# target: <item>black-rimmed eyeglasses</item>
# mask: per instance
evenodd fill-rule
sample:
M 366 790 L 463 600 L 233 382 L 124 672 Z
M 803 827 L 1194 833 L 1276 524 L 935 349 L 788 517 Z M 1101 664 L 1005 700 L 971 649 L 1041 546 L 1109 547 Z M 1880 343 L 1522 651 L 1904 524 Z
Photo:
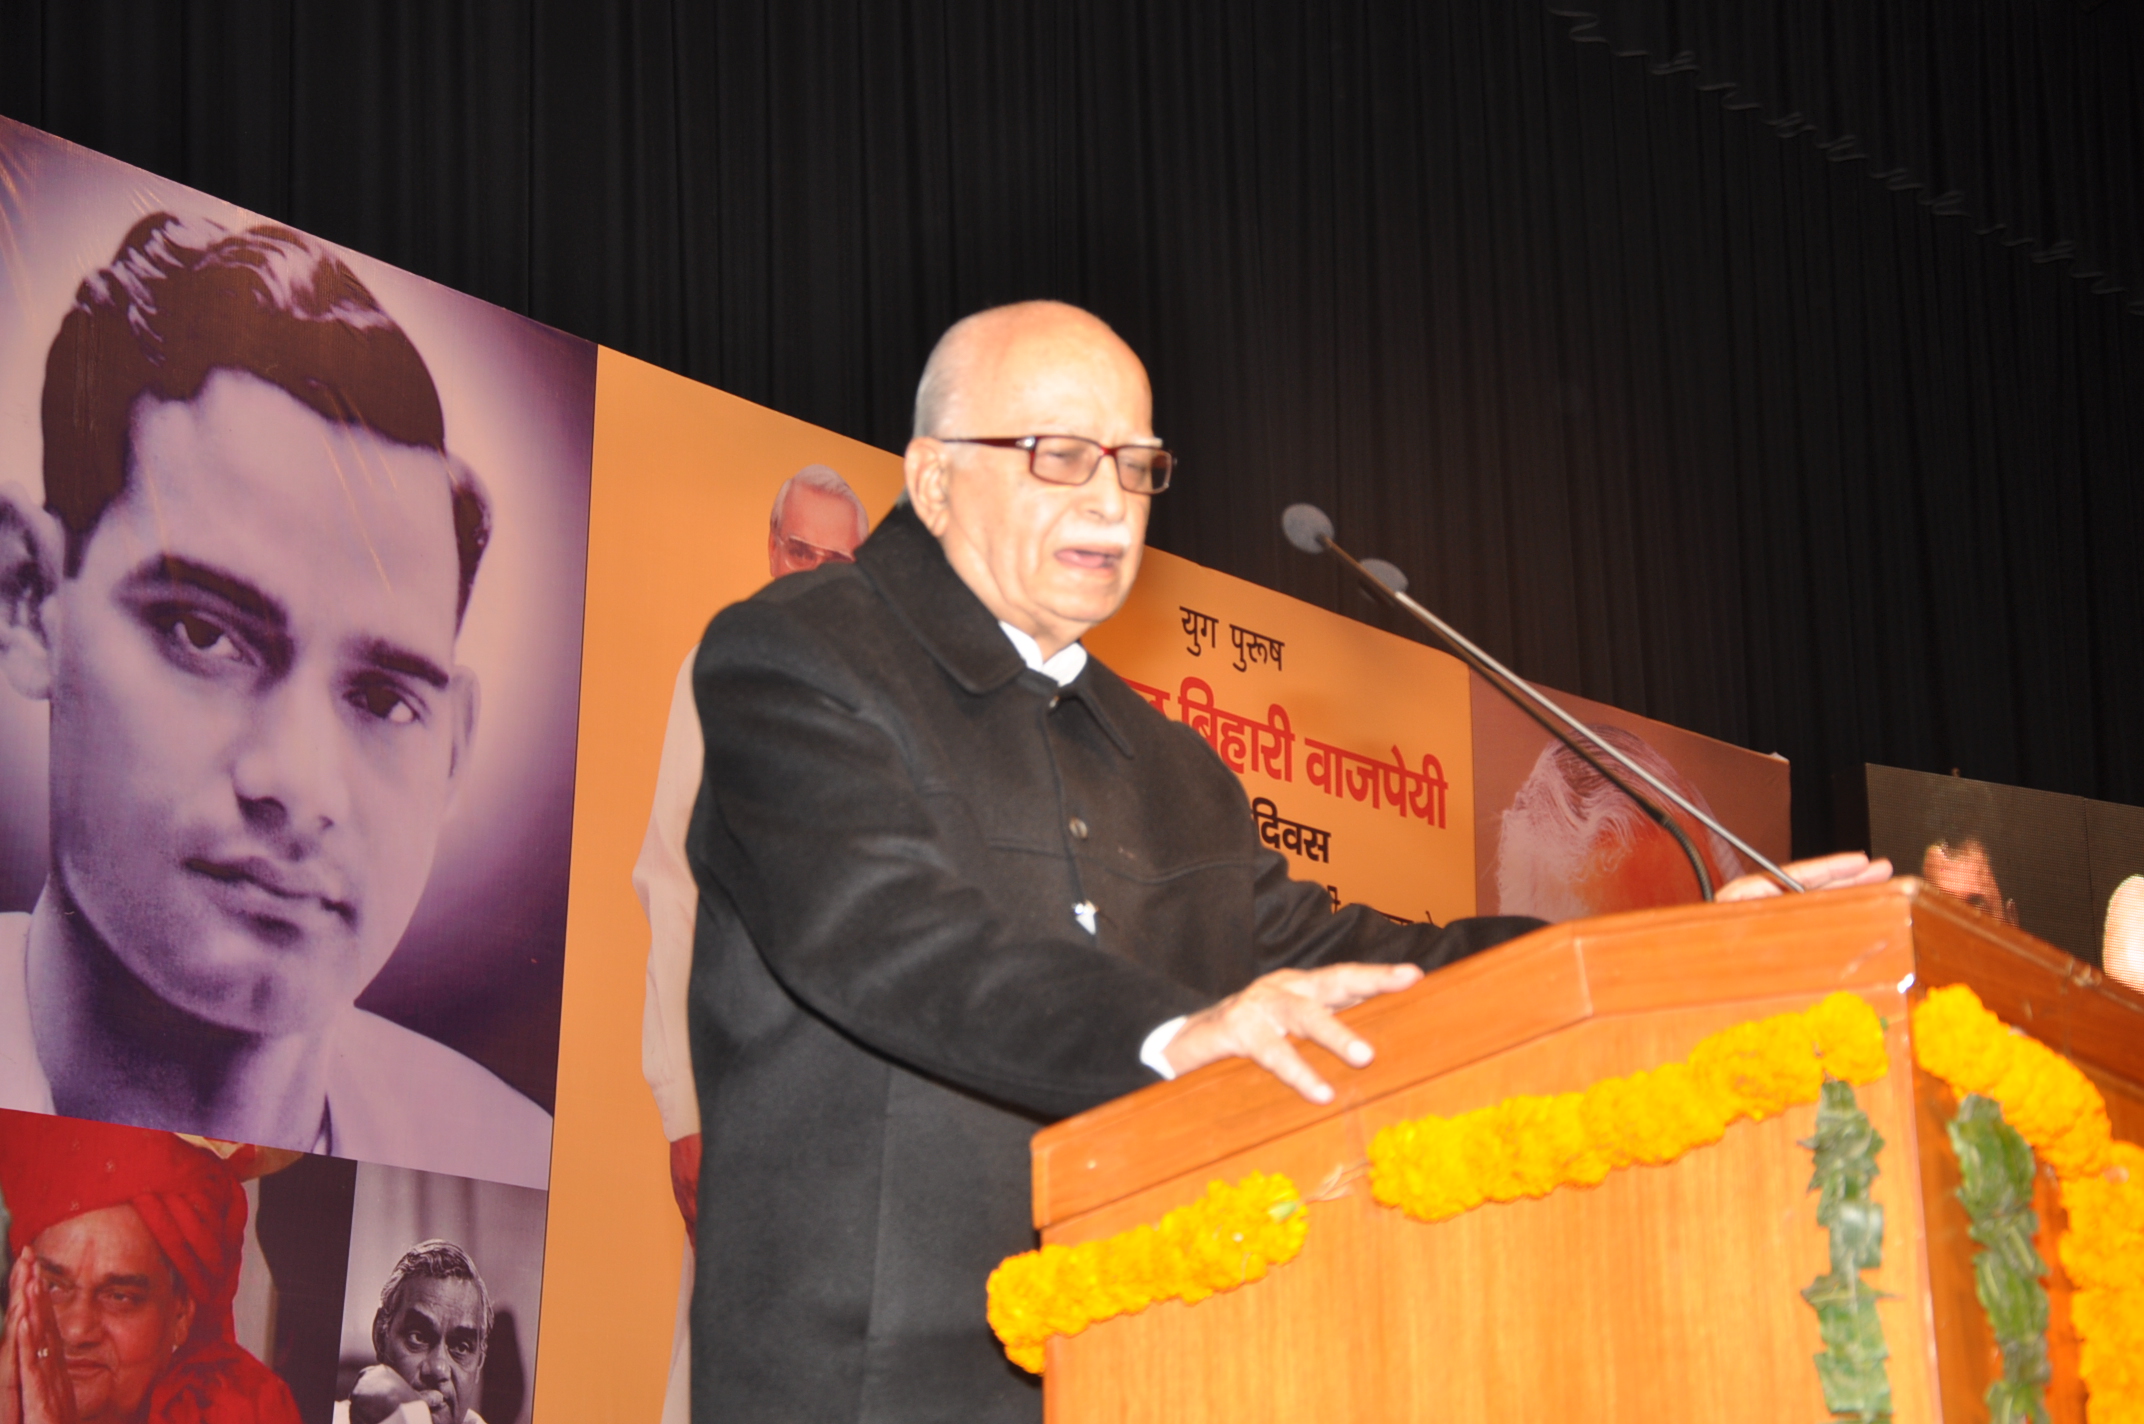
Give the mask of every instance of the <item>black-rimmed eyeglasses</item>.
M 1129 493 L 1153 495 L 1169 487 L 1177 462 L 1173 453 L 1159 447 L 1131 444 L 1109 447 L 1083 437 L 1064 435 L 1033 435 L 1017 437 L 942 437 L 943 443 L 965 443 L 1027 451 L 1030 474 L 1050 484 L 1079 487 L 1090 481 L 1104 456 L 1113 459 L 1121 487 Z

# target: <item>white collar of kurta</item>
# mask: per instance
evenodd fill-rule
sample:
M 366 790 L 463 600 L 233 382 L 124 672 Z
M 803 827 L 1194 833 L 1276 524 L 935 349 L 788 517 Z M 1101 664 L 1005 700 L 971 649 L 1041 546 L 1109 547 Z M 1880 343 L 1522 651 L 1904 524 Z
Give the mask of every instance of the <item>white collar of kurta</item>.
M 1038 641 L 1018 628 L 1000 619 L 999 625 L 1028 668 L 1041 672 L 1050 677 L 1060 686 L 1065 686 L 1075 679 L 1085 667 L 1088 655 L 1082 644 L 1076 641 L 1061 649 L 1049 659 L 1042 658 Z

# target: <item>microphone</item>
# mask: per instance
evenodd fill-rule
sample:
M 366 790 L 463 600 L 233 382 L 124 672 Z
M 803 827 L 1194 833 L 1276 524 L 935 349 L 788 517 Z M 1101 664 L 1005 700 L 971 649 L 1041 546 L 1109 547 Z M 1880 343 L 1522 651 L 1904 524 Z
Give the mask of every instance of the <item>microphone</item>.
M 1325 546 L 1333 540 L 1334 527 L 1329 517 L 1315 506 L 1307 503 L 1295 503 L 1283 510 L 1282 521 L 1283 531 L 1289 542 L 1301 551 L 1315 555 L 1325 551 Z
M 1371 558 L 1362 561 L 1362 568 L 1393 594 L 1404 593 L 1410 584 L 1406 575 L 1394 565 L 1381 559 Z
M 1314 506 L 1298 502 L 1283 511 L 1282 528 L 1289 542 L 1307 554 L 1329 553 L 1375 595 L 1423 623 L 1492 686 L 1632 800 L 1677 841 L 1690 862 L 1704 901 L 1714 900 L 1712 881 L 1699 853 L 1672 814 L 1614 773 L 1588 748 L 1588 743 L 1731 845 L 1787 889 L 1801 893 L 1805 886 L 1642 766 L 1603 739 L 1553 701 L 1405 593 L 1407 578 L 1398 568 L 1378 558 L 1358 562 L 1334 541 L 1331 518 Z

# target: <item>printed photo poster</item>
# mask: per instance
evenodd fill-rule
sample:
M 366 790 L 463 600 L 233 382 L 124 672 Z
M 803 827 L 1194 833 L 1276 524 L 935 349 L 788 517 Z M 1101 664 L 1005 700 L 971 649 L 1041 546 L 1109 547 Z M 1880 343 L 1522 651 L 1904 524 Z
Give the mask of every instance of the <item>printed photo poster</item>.
M 335 1411 L 332 1424 L 348 1424 L 389 1404 L 402 1412 L 402 1424 L 527 1424 L 531 1417 L 546 1215 L 545 1194 L 525 1188 L 365 1163 L 354 1166 L 334 1398 L 352 1402 Z
M 1671 835 L 1484 680 L 1469 673 L 1474 734 L 1475 818 L 1479 914 L 1526 914 L 1553 922 L 1699 900 L 1701 894 L 1687 857 Z M 1573 695 L 1543 689 L 1564 708 L 1777 864 L 1788 860 L 1792 841 L 1789 763 Z M 1756 868 L 1727 842 L 1678 810 L 1673 813 L 1705 860 L 1716 887 Z
M 574 1343 L 547 1356 L 534 1381 L 537 1414 L 556 1418 L 659 1419 L 680 1323 L 685 1232 L 671 1192 L 667 1137 L 644 1068 L 669 1058 L 671 1083 L 689 1074 L 689 1056 L 657 1046 L 643 1059 L 652 934 L 632 880 L 646 838 L 680 672 L 714 614 L 779 576 L 846 555 L 891 507 L 902 485 L 900 458 L 604 348 L 598 360 L 587 601 L 557 1132 L 542 1292 L 547 1336 Z
M 63 1390 L 81 1418 L 212 1418 L 238 1424 L 347 1424 L 352 1418 L 414 1424 L 529 1424 L 546 1194 L 534 1189 L 46 1114 L 0 1110 L 0 1223 L 12 1266 L 0 1291 L 10 1331 L 23 1327 L 54 1363 L 50 1375 L 17 1384 L 40 1417 L 54 1417 Z M 26 1250 L 37 1264 L 38 1291 L 15 1261 Z
M 2134 989 L 2144 990 L 2144 808 L 1955 776 L 1868 765 L 1860 769 L 1870 853 L 1890 856 L 1898 874 L 1913 875 L 1980 912 L 2041 938 Z
M 543 1189 L 548 1179 L 566 912 L 595 369 L 594 346 L 23 126 L 0 124 L 0 849 L 0 1104 Z
M 1264 843 L 1287 855 L 1293 877 L 1325 885 L 1335 904 L 1366 903 L 1395 920 L 1445 922 L 1474 913 L 1474 793 L 1466 668 L 1447 655 L 1166 553 L 1148 550 L 1133 594 L 1118 615 L 1083 641 L 1167 717 L 1198 730 L 1242 780 Z

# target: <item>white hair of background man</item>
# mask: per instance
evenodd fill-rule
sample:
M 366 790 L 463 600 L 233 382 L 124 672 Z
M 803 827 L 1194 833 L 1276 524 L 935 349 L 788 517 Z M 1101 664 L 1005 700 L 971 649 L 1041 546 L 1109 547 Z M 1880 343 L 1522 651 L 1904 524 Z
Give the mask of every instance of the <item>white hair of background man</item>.
M 862 502 L 839 473 L 822 464 L 812 464 L 804 467 L 784 482 L 778 490 L 770 511 L 770 526 L 778 531 L 792 490 L 800 486 L 843 499 L 849 504 L 854 519 L 856 542 L 860 544 L 869 532 L 869 518 Z
M 1625 855 L 1642 835 L 1665 833 L 1629 798 L 1560 742 L 1550 740 L 1501 819 L 1498 849 L 1498 914 L 1531 916 L 1558 923 L 1595 914 L 1575 890 L 1594 845 L 1605 837 L 1617 843 Z M 1594 735 L 1614 746 L 1710 815 L 1711 809 L 1701 791 L 1644 740 L 1622 728 L 1593 727 Z M 1728 843 L 1708 829 L 1686 827 L 1697 834 L 1720 884 L 1745 873 L 1748 867 Z

